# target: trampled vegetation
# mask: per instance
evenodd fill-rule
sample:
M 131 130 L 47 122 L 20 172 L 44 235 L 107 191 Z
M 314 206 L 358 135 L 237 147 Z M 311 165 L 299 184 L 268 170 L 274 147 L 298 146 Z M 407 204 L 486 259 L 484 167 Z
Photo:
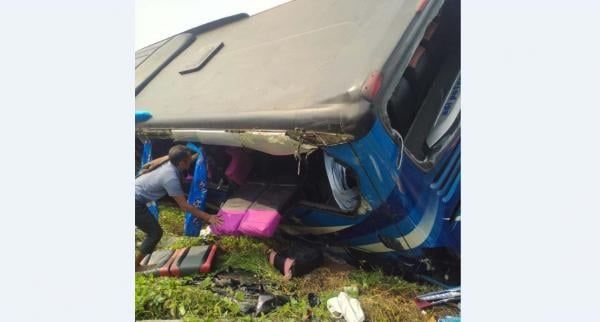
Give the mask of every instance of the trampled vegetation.
M 135 285 L 135 310 L 136 320 L 153 319 L 180 319 L 188 321 L 331 321 L 325 302 L 345 289 L 352 296 L 358 299 L 369 321 L 427 321 L 433 316 L 440 316 L 456 313 L 452 308 L 438 307 L 423 314 L 413 303 L 413 298 L 417 295 L 435 290 L 433 286 L 410 283 L 398 277 L 385 275 L 378 271 L 369 272 L 348 266 L 340 267 L 325 265 L 305 276 L 285 281 L 280 273 L 270 266 L 265 253 L 275 242 L 243 237 L 222 237 L 217 240 L 214 236 L 194 238 L 182 236 L 183 214 L 176 208 L 161 206 L 160 222 L 166 233 L 158 247 L 174 249 L 217 241 L 219 245 L 219 252 L 211 274 L 180 278 L 147 276 L 142 274 L 136 274 Z M 284 295 L 289 297 L 289 302 L 269 313 L 255 317 L 242 312 L 241 306 L 246 296 L 242 291 L 231 288 L 220 289 L 214 282 L 214 278 L 218 273 L 233 269 L 248 272 L 252 278 L 262 284 L 268 285 L 268 291 L 275 295 Z M 320 300 L 320 305 L 310 307 L 308 297 L 309 292 L 316 294 Z M 137 232 L 136 242 L 144 235 Z

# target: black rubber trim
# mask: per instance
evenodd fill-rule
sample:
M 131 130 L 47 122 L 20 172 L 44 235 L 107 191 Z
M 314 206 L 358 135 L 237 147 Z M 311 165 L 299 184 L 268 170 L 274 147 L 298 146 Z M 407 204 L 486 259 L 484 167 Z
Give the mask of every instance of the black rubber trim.
M 241 13 L 229 16 L 216 20 L 207 23 L 190 29 L 181 33 L 187 33 L 197 35 L 223 26 L 249 17 L 248 13 Z
M 136 128 L 147 128 L 158 129 L 162 128 L 173 129 L 188 129 L 192 128 L 211 129 L 244 130 L 252 129 L 263 130 L 300 130 L 330 133 L 350 134 L 358 138 L 364 136 L 372 127 L 375 117 L 373 110 L 369 104 L 332 104 L 321 107 L 292 110 L 278 110 L 237 113 L 209 114 L 195 118 L 188 117 L 170 118 L 163 117 L 151 122 L 138 124 Z
M 214 45 L 208 48 L 206 53 L 201 57 L 197 63 L 191 66 L 187 67 L 183 70 L 179 71 L 180 74 L 183 75 L 201 70 L 219 51 L 223 48 L 224 44 L 223 42 L 218 43 L 220 44 Z
M 181 34 L 174 37 L 164 44 L 149 56 L 135 70 L 136 82 L 135 93 L 136 97 L 150 81 L 159 74 L 161 70 L 165 67 L 192 43 L 196 39 L 194 35 L 190 34 Z

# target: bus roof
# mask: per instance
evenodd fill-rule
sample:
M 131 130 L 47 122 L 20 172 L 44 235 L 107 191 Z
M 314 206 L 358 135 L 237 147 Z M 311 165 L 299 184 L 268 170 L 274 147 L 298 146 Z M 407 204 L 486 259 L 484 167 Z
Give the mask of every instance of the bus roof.
M 281 130 L 298 129 L 336 133 L 359 133 L 373 121 L 373 115 L 369 103 L 361 97 L 361 87 L 370 74 L 380 70 L 417 12 L 417 0 L 296 0 L 278 6 L 253 16 L 239 15 L 226 18 L 182 33 L 142 49 L 136 52 L 136 110 L 149 111 L 153 115 L 149 121 L 139 124 L 137 128 L 158 129 L 220 129 L 224 130 L 247 129 Z

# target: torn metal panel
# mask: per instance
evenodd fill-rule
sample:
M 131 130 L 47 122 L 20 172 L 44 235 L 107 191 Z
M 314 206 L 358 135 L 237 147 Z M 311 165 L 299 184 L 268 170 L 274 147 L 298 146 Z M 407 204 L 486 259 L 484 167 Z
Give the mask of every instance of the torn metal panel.
M 171 129 L 154 129 L 136 128 L 136 135 L 140 140 L 153 139 L 171 139 L 173 138 Z
M 297 141 L 314 145 L 319 146 L 326 146 L 339 144 L 346 143 L 351 141 L 355 138 L 353 135 L 347 134 L 330 133 L 309 131 L 305 131 L 298 129 L 286 131 L 286 135 L 293 139 Z
M 202 144 L 243 147 L 273 155 L 283 155 L 302 154 L 311 152 L 317 149 L 316 145 L 298 141 L 288 136 L 282 131 L 239 131 L 217 130 L 191 129 L 156 129 L 138 128 L 136 133 L 138 137 L 148 139 L 172 139 L 176 141 L 185 141 L 198 142 Z
M 207 144 L 228 146 L 241 147 L 241 143 L 239 139 L 239 133 L 228 132 L 221 130 L 172 130 L 173 134 L 172 138 L 177 141 L 184 141 L 199 142 L 203 144 Z
M 241 144 L 244 147 L 260 151 L 273 155 L 286 155 L 299 153 L 302 154 L 315 150 L 317 147 L 313 145 L 301 143 L 291 138 L 282 132 L 265 132 L 247 131 L 239 134 Z

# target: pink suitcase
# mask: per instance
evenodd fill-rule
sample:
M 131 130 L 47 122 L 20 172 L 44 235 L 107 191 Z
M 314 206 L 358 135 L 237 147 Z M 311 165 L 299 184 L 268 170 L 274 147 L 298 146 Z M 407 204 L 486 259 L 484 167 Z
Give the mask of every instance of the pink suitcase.
M 222 224 L 218 226 L 211 225 L 211 231 L 216 235 L 239 235 L 238 227 L 248 209 L 264 190 L 266 187 L 262 184 L 253 183 L 251 184 L 246 184 L 242 186 L 235 192 L 233 196 L 226 201 L 221 208 L 218 213 L 223 220 Z
M 239 185 L 243 185 L 246 181 L 246 179 L 251 169 L 253 164 L 251 159 L 247 152 L 239 148 L 230 147 L 225 150 L 231 156 L 231 160 L 225 171 L 225 175 L 234 182 Z
M 239 232 L 246 235 L 258 237 L 271 237 L 274 233 L 281 219 L 280 211 L 286 206 L 292 197 L 296 190 L 296 185 L 270 185 L 260 196 L 247 211 L 238 228 Z

